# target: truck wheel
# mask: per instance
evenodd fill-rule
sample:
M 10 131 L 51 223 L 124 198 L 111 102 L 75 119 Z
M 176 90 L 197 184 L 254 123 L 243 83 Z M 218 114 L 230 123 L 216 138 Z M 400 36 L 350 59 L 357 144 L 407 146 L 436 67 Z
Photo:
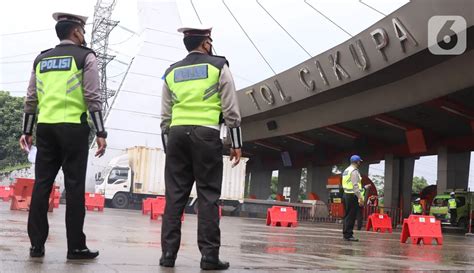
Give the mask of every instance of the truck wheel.
M 125 209 L 128 208 L 129 203 L 129 199 L 127 195 L 127 194 L 119 192 L 120 193 L 115 194 L 115 195 L 112 200 L 112 206 L 115 208 L 121 209 Z

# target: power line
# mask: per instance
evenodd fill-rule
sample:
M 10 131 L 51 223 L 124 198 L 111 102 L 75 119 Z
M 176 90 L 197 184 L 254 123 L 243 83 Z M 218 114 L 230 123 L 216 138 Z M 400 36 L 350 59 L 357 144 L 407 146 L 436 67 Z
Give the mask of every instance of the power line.
M 5 82 L 1 82 L 0 84 L 15 84 L 28 82 L 30 81 L 27 80 L 23 81 L 17 81 Z
M 137 72 L 129 72 L 129 74 L 144 76 L 149 77 L 160 79 L 163 79 L 160 77 L 148 74 L 141 73 Z
M 386 16 L 386 14 L 385 14 L 371 6 L 365 3 L 361 0 L 359 0 L 359 2 L 373 10 L 379 13 L 384 16 Z
M 108 130 L 112 130 L 121 131 L 137 133 L 145 134 L 156 135 L 162 135 L 159 133 L 145 132 L 141 131 L 131 130 L 126 129 L 116 128 L 107 127 Z
M 306 52 L 309 57 L 313 57 L 312 56 L 297 40 L 281 25 L 270 13 L 259 1 L 260 0 L 256 0 L 257 4 L 267 13 L 269 17 L 273 19 L 273 20 L 288 36 L 302 49 Z
M 200 23 L 201 24 L 202 24 L 202 20 L 201 20 L 199 15 L 198 15 L 197 11 L 193 2 L 193 0 L 190 0 L 192 6 L 198 19 Z
M 147 96 L 150 96 L 157 97 L 161 98 L 161 95 L 152 94 L 148 93 L 134 91 L 126 90 L 121 90 L 121 92 L 131 93 L 136 94 Z
M 12 61 L 0 62 L 0 64 L 13 64 L 28 63 L 32 63 L 31 59 L 30 61 Z
M 184 51 L 188 52 L 187 51 L 187 50 L 183 48 L 169 45 L 162 44 L 148 41 L 144 41 L 144 43 L 160 46 L 165 47 L 176 49 Z
M 137 56 L 145 57 L 148 58 L 155 59 L 159 60 L 173 63 L 177 61 L 175 60 L 171 60 L 158 57 L 151 56 L 139 54 Z
M 265 57 L 264 57 L 262 53 L 258 48 L 245 30 L 239 22 L 235 16 L 225 2 L 225 0 L 222 0 L 222 2 L 228 11 L 241 29 L 251 43 L 257 51 L 262 58 L 272 71 L 275 75 L 277 74 Z
M 34 51 L 36 52 L 32 52 L 20 54 L 7 56 L 1 56 L 0 59 L 14 58 L 17 57 L 25 56 L 29 55 L 38 54 L 38 52 Z
M 124 72 L 126 71 L 122 72 L 113 76 L 107 76 L 107 79 L 118 77 L 126 73 Z
M 134 34 L 131 35 L 126 39 L 120 42 L 116 43 L 109 44 L 109 45 L 113 45 L 113 46 L 122 44 L 127 42 L 137 34 L 132 33 Z
M 2 36 L 10 36 L 24 34 L 39 32 L 49 31 L 53 30 L 50 28 L 46 28 L 48 29 L 41 29 L 26 31 L 18 32 L 8 33 L 0 34 Z
M 115 111 L 113 110 L 119 111 L 126 112 L 130 113 L 143 115 L 150 116 L 156 118 L 161 118 L 161 115 L 158 115 L 150 113 L 138 111 L 125 109 L 116 108 L 112 108 L 111 111 Z
M 181 37 L 181 35 L 176 33 L 173 33 L 171 32 L 158 29 L 152 28 L 147 27 L 146 29 L 145 27 L 145 29 L 154 31 L 163 33 L 175 36 L 177 36 Z
M 332 20 L 327 16 L 321 12 L 305 0 L 303 1 L 315 11 L 325 18 L 340 29 L 351 37 L 354 37 L 350 33 L 340 26 L 335 22 Z

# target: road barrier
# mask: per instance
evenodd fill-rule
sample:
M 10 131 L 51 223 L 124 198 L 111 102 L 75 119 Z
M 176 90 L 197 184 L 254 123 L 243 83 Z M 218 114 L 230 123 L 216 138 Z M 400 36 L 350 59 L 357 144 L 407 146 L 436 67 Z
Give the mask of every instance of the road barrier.
M 149 198 L 143 199 L 142 204 L 142 214 L 145 215 L 146 215 L 151 212 L 151 208 L 153 200 L 155 200 L 155 198 Z
M 441 224 L 439 220 L 436 220 L 434 216 L 416 215 L 410 215 L 408 219 L 404 219 L 404 221 L 401 235 L 400 240 L 401 243 L 405 243 L 410 236 L 412 244 L 419 244 L 423 241 L 423 244 L 432 244 L 433 239 L 434 241 L 435 239 L 438 245 L 442 245 L 443 241 L 443 238 L 441 230 Z
M 392 233 L 392 219 L 386 214 L 372 213 L 369 217 L 367 222 L 366 229 L 368 231 L 372 230 L 373 231 L 384 233 L 386 231 Z
M 10 210 L 29 210 L 34 183 L 34 179 L 22 178 L 17 178 L 13 187 L 13 192 L 12 196 Z
M 156 220 L 161 214 L 161 217 L 164 213 L 165 208 L 166 204 L 166 200 L 165 197 L 161 197 L 159 196 L 151 201 L 151 213 L 150 217 L 152 220 Z
M 0 199 L 4 201 L 4 202 L 8 202 L 12 197 L 13 193 L 13 186 L 0 186 Z
M 92 193 L 87 193 L 86 191 L 85 196 L 85 203 L 86 209 L 89 211 L 93 211 L 96 207 L 98 210 L 99 211 L 103 211 L 104 209 L 105 199 L 104 195 L 100 194 Z
M 297 227 L 298 223 L 297 216 L 297 211 L 290 207 L 277 206 L 273 206 L 273 207 L 268 209 L 267 212 L 267 216 L 266 225 L 276 226 L 289 227 Z

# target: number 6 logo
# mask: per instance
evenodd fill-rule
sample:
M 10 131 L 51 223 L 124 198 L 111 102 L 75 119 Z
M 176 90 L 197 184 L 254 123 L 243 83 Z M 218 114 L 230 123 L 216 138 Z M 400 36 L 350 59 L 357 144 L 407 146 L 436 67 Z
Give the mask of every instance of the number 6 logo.
M 430 52 L 435 55 L 461 55 L 466 49 L 467 42 L 466 31 L 466 20 L 460 16 L 432 16 L 428 22 L 428 47 Z

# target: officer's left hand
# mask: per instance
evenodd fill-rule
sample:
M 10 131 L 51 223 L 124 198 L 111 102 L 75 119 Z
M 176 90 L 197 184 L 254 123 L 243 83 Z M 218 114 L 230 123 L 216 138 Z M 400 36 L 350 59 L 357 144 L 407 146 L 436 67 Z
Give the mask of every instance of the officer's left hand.
M 106 140 L 105 138 L 97 137 L 96 139 L 97 147 L 98 145 L 97 151 L 95 155 L 95 156 L 100 158 L 101 157 L 105 154 L 106 147 L 107 145 Z
M 235 149 L 231 148 L 230 151 L 230 156 L 229 160 L 232 161 L 234 160 L 232 167 L 234 167 L 239 164 L 241 156 L 241 149 Z
M 31 135 L 22 135 L 19 141 L 19 142 L 21 149 L 25 151 L 25 152 L 29 152 L 30 149 L 32 145 L 33 139 Z

